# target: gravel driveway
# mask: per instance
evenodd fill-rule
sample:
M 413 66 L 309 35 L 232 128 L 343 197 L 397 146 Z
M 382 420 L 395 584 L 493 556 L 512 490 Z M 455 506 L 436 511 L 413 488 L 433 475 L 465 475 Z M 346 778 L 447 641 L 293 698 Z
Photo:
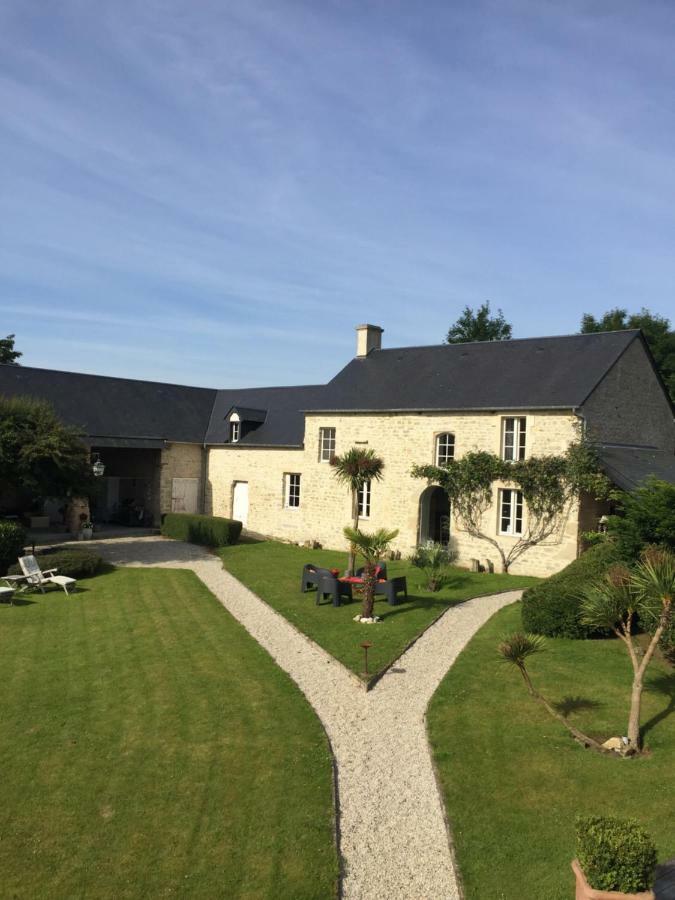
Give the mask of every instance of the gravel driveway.
M 519 599 L 520 591 L 478 598 L 449 609 L 396 663 L 368 693 L 356 681 L 355 676 L 313 642 L 298 633 L 285 619 L 223 569 L 220 559 L 196 546 L 159 537 L 94 542 L 108 561 L 121 565 L 167 566 L 191 569 L 297 683 L 321 719 L 329 737 L 336 760 L 339 801 L 338 824 L 343 871 L 342 896 L 348 900 L 450 900 L 461 897 L 441 800 L 435 780 L 425 726 L 425 710 L 435 689 L 466 643 L 498 609 Z

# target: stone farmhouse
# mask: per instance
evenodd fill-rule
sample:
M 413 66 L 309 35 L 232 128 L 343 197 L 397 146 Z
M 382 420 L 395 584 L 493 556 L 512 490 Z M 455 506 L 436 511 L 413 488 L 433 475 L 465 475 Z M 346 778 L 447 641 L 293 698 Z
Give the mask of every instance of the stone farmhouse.
M 291 542 L 319 541 L 325 547 L 344 547 L 342 529 L 351 519 L 350 493 L 335 479 L 329 460 L 354 445 L 374 449 L 385 463 L 383 480 L 366 486 L 358 500 L 364 528 L 398 527 L 397 549 L 406 555 L 420 541 L 453 539 L 462 564 L 474 558 L 496 562 L 494 549 L 462 532 L 454 521 L 445 492 L 410 476 L 412 464 L 443 463 L 472 449 L 487 449 L 510 459 L 561 452 L 583 431 L 597 446 L 606 471 L 618 486 L 629 490 L 650 474 L 675 482 L 675 429 L 673 408 L 639 330 L 466 344 L 381 349 L 382 329 L 372 325 L 357 326 L 356 356 L 326 385 L 216 390 L 15 366 L 0 366 L 0 395 L 31 395 L 50 401 L 64 421 L 81 428 L 93 453 L 105 463 L 104 490 L 91 510 L 95 521 L 125 521 L 130 509 L 137 518 L 155 526 L 168 511 L 201 512 L 240 519 L 249 530 Z M 604 510 L 583 495 L 570 511 L 561 533 L 526 552 L 511 571 L 544 576 L 558 570 L 578 555 L 581 532 L 595 529 Z M 484 528 L 505 543 L 516 541 L 528 522 L 521 494 L 506 484 L 495 485 L 493 503 Z

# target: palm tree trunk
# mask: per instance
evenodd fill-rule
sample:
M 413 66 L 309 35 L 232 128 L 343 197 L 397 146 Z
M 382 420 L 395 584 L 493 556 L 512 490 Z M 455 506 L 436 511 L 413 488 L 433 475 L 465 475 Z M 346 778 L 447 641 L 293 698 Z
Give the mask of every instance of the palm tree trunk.
M 364 569 L 363 584 L 363 598 L 362 617 L 367 618 L 371 618 L 373 614 L 374 604 L 374 593 L 376 577 L 375 574 L 376 564 L 367 561 Z
M 353 529 L 358 530 L 359 518 L 358 492 L 353 490 L 352 500 Z M 355 572 L 355 567 L 356 553 L 354 545 L 350 545 L 347 573 L 348 576 L 353 576 Z
M 631 700 L 627 732 L 628 744 L 628 750 L 637 753 L 641 751 L 640 728 L 641 702 L 643 687 L 643 675 L 655 651 L 666 624 L 664 617 L 656 629 L 645 653 L 639 665 L 635 670 L 631 693 Z

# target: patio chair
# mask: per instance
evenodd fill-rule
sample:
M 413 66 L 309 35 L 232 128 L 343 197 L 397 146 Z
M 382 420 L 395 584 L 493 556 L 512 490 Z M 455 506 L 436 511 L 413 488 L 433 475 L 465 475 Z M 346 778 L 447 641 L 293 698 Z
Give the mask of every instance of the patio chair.
M 317 586 L 321 577 L 334 577 L 329 569 L 319 567 L 312 564 L 305 564 L 302 571 L 301 586 L 301 592 L 306 592 L 310 586 Z
M 8 601 L 12 605 L 15 592 L 15 588 L 0 585 L 0 602 Z
M 341 600 L 344 599 L 351 603 L 352 599 L 352 586 L 350 582 L 338 579 L 329 572 L 327 575 L 322 575 L 319 580 L 317 587 L 316 604 L 322 603 L 326 596 L 330 596 L 333 606 L 338 607 L 341 605 Z
M 54 568 L 43 572 L 35 556 L 30 555 L 19 558 L 19 564 L 23 573 L 27 580 L 28 584 L 34 587 L 38 587 L 44 595 L 46 585 L 55 585 L 62 588 L 66 594 L 69 594 L 69 587 L 75 589 L 76 583 L 76 579 L 66 576 L 56 574 L 58 570 Z
M 400 602 L 397 596 L 400 592 L 404 594 L 405 601 L 408 597 L 407 590 L 407 582 L 406 577 L 401 576 L 386 580 L 381 580 L 376 583 L 374 592 L 376 596 L 386 596 L 387 600 L 390 605 L 396 605 Z

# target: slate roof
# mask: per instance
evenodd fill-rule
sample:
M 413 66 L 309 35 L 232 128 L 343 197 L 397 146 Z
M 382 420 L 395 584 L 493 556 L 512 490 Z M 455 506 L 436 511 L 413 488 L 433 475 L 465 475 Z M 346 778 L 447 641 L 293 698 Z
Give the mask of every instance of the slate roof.
M 618 487 L 628 491 L 632 491 L 649 476 L 654 476 L 660 480 L 675 484 L 675 455 L 655 448 L 629 447 L 617 445 L 604 445 L 598 448 L 598 454 L 603 467 L 606 473 Z
M 326 385 L 216 390 L 0 364 L 0 395 L 30 395 L 51 401 L 62 420 L 81 428 L 95 446 L 161 446 L 161 440 L 218 445 L 228 444 L 229 430 L 226 415 L 234 408 L 260 425 L 244 433 L 237 446 L 302 446 L 305 411 L 372 411 L 569 409 L 580 406 L 634 339 L 642 340 L 639 330 L 616 332 L 371 351 L 367 357 L 354 359 Z
M 377 350 L 362 358 L 355 358 L 328 384 L 319 406 L 306 407 L 313 411 L 450 410 L 570 408 L 580 406 L 617 359 L 634 340 L 639 339 L 640 331 L 634 330 L 591 334 Z
M 51 402 L 62 421 L 79 428 L 91 438 L 127 438 L 126 446 L 131 446 L 129 439 L 150 439 L 194 443 L 202 443 L 216 395 L 216 389 L 188 387 L 162 383 L 66 372 L 21 366 L 0 365 L 0 394 L 5 396 L 28 395 Z M 104 441 L 91 441 L 98 446 L 105 446 Z M 114 446 L 122 446 L 121 441 L 115 441 Z
M 229 438 L 229 428 L 225 417 L 234 407 L 241 413 L 244 409 L 268 411 L 263 424 L 243 436 L 236 446 L 301 446 L 304 438 L 304 417 L 303 410 L 319 401 L 325 385 L 218 390 L 205 440 L 208 445 L 226 444 Z

